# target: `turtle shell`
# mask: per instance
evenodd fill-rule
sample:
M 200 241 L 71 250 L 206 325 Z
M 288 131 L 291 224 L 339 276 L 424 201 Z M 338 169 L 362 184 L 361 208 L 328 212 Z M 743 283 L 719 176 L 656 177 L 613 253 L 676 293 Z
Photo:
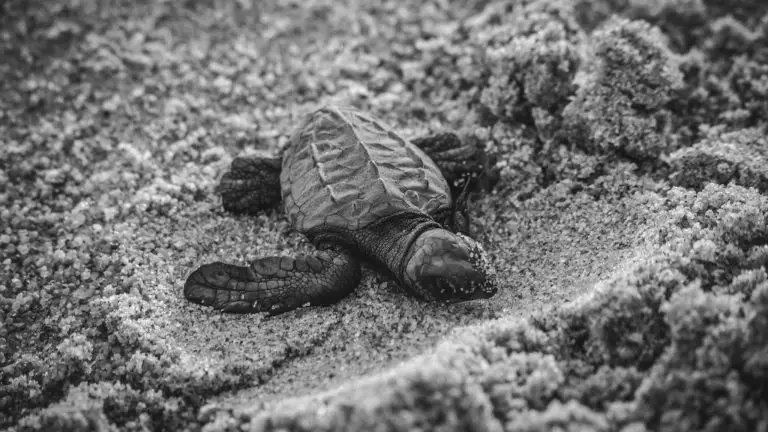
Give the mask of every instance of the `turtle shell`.
M 371 117 L 349 108 L 325 107 L 309 115 L 293 136 L 283 156 L 281 176 L 282 196 L 287 217 L 297 230 L 304 233 L 316 233 L 325 230 L 359 230 L 385 217 L 406 212 L 429 215 L 440 209 L 450 206 L 451 198 L 449 186 L 436 164 L 420 149 Z

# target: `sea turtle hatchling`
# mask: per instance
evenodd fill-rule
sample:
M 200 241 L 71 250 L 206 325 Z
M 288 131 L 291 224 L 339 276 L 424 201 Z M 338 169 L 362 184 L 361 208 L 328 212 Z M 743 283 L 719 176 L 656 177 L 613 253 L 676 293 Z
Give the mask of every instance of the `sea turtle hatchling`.
M 484 171 L 485 153 L 474 146 L 462 144 L 456 134 L 444 133 L 411 141 L 404 139 L 376 119 L 350 108 L 326 107 L 309 114 L 292 137 L 282 157 L 249 156 L 235 158 L 217 188 L 226 210 L 242 213 L 254 213 L 282 202 L 288 219 L 294 228 L 308 237 L 318 250 L 316 254 L 291 257 L 265 257 L 257 259 L 248 266 L 238 266 L 217 262 L 201 266 L 189 276 L 184 286 L 184 294 L 187 300 L 230 312 L 266 312 L 277 314 L 305 305 L 325 305 L 333 303 L 350 293 L 359 284 L 361 260 L 367 262 L 411 293 L 426 300 L 452 302 L 492 297 L 497 291 L 495 274 L 481 245 L 465 234 L 468 229 L 465 204 L 467 185 L 454 202 L 451 187 L 467 176 Z

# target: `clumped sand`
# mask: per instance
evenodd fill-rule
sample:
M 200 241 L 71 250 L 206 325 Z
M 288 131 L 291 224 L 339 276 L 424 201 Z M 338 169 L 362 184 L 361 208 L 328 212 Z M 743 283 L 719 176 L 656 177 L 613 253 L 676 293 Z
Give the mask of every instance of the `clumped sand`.
M 665 0 L 646 7 L 640 2 L 542 0 L 463 2 L 410 1 L 128 2 L 11 0 L 0 5 L 0 340 L 0 427 L 12 430 L 527 430 L 768 430 L 768 160 L 768 6 L 761 0 L 736 2 Z M 384 119 L 407 137 L 449 129 L 492 152 L 499 181 L 492 190 L 474 196 L 473 230 L 493 257 L 502 285 L 493 299 L 446 306 L 420 302 L 368 268 L 357 291 L 334 306 L 302 309 L 277 316 L 227 315 L 186 302 L 180 293 L 185 276 L 198 265 L 217 260 L 243 264 L 258 256 L 311 251 L 311 246 L 287 224 L 279 208 L 253 217 L 226 214 L 212 189 L 235 155 L 279 151 L 303 114 L 327 103 L 348 103 Z

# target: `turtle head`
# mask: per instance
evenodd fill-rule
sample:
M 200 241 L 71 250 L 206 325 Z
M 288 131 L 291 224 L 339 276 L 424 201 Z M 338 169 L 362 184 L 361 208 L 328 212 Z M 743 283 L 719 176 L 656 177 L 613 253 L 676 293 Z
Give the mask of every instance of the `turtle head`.
M 405 268 L 404 280 L 415 293 L 428 300 L 451 302 L 488 298 L 492 297 L 497 291 L 496 276 L 485 251 L 480 244 L 465 235 L 453 233 L 443 229 L 433 229 L 423 233 L 415 240 Z

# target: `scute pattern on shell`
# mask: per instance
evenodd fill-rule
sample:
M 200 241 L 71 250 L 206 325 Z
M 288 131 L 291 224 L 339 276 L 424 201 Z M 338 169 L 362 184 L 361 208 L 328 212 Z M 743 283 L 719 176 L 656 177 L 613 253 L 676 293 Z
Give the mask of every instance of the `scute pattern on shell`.
M 397 213 L 410 212 L 430 214 L 451 204 L 450 189 L 438 167 L 423 151 L 374 119 L 352 109 L 333 107 L 325 107 L 310 114 L 293 136 L 284 154 L 281 179 L 283 201 L 288 219 L 297 230 L 304 233 L 321 229 L 359 230 L 380 219 Z

